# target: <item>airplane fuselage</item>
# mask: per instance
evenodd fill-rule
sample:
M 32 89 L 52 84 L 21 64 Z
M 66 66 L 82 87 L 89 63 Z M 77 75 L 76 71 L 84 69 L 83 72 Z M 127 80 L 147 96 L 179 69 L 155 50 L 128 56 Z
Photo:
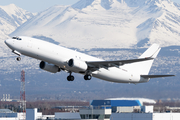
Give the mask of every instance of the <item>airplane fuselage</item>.
M 44 41 L 38 39 L 26 37 L 19 37 L 21 38 L 20 40 L 14 39 L 10 39 L 5 42 L 8 46 L 10 48 L 16 53 L 22 54 L 45 62 L 53 64 L 57 66 L 63 70 L 65 70 L 77 73 L 86 74 L 84 71 L 84 73 L 68 65 L 68 61 L 71 59 L 76 59 L 80 61 L 104 61 L 104 60 L 91 56 L 78 52 L 74 50 L 68 49 L 64 47 L 57 45 Z M 97 78 L 112 82 L 125 83 L 140 83 L 147 82 L 150 80 L 148 79 L 143 78 L 138 74 L 132 73 L 120 66 L 121 67 L 111 67 L 107 68 L 103 67 L 100 66 L 98 70 L 94 71 L 91 72 L 92 76 Z

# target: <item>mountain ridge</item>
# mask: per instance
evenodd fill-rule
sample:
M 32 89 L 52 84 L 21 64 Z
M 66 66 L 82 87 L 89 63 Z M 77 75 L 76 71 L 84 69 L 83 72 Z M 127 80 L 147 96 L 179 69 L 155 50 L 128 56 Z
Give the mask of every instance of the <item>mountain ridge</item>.
M 15 4 L 9 4 L 11 5 L 4 6 L 0 6 L 0 30 L 2 34 L 1 35 L 1 39 L 3 39 L 7 38 L 8 34 L 12 33 L 15 29 L 34 16 L 34 14 L 22 9 L 22 8 L 17 7 Z M 2 35 L 3 34 L 5 35 Z
M 9 37 L 10 39 L 9 34 L 11 33 L 15 30 L 29 19 L 33 18 L 35 14 L 29 12 L 20 8 L 13 4 L 9 4 L 11 5 L 4 6 L 0 6 L 0 57 L 7 56 L 7 54 L 10 55 L 10 52 L 7 52 L 8 50 L 7 46 L 4 44 L 4 40 L 8 39 Z
M 145 42 L 139 47 L 146 47 L 155 42 L 163 46 L 180 45 L 180 41 L 177 39 L 180 39 L 180 16 L 179 18 L 180 10 L 171 0 L 146 0 L 142 2 L 135 0 L 132 1 L 128 0 L 80 0 L 80 1 L 71 6 L 55 6 L 40 13 L 35 17 L 32 20 L 28 21 L 11 34 L 10 36 L 18 35 L 35 36 L 43 36 L 48 37 L 58 42 L 63 46 L 70 47 L 76 47 L 80 49 L 103 48 L 129 48 L 136 47 L 138 43 Z M 52 14 L 51 14 L 53 10 L 57 12 Z M 173 38 L 172 42 L 170 40 Z

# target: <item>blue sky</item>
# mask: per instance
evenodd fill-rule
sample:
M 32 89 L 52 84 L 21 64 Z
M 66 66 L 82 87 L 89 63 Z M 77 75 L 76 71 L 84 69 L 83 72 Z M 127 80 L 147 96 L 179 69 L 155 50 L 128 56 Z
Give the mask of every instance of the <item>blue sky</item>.
M 71 5 L 79 1 L 80 0 L 0 0 L 0 5 L 5 6 L 3 5 L 8 5 L 12 3 L 13 3 L 19 7 L 29 11 L 30 12 L 39 12 L 44 10 L 52 6 L 57 5 Z M 180 0 L 171 0 L 173 1 L 180 4 Z
M 12 3 L 19 7 L 29 11 L 30 12 L 39 12 L 44 10 L 52 6 L 57 5 L 71 5 L 79 1 L 80 0 L 0 0 L 0 4 L 1 6 L 8 5 Z

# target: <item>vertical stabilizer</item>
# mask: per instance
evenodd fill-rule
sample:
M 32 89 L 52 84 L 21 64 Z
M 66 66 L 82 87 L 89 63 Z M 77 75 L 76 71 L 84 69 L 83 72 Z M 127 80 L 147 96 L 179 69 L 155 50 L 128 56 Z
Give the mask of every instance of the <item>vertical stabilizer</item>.
M 145 61 L 134 63 L 129 64 L 125 65 L 124 64 L 124 68 L 128 70 L 128 71 L 132 73 L 136 73 L 142 75 L 148 75 L 149 72 L 153 63 L 154 59 L 146 61 Z M 151 57 L 152 58 L 156 58 L 161 48 L 160 48 L 158 44 L 154 44 L 150 46 L 139 58 L 147 58 Z

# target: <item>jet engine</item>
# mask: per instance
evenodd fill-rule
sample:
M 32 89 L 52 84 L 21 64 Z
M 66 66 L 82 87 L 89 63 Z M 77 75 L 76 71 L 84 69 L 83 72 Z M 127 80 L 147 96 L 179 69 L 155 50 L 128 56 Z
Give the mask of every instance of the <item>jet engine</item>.
M 60 68 L 57 66 L 56 65 L 47 63 L 48 62 L 41 61 L 39 65 L 40 68 L 44 70 L 49 72 L 54 73 L 60 72 Z
M 71 59 L 68 61 L 68 65 L 72 68 L 73 68 L 77 71 L 79 72 L 83 72 L 87 70 L 88 66 L 86 63 L 87 62 L 82 61 L 78 59 Z

